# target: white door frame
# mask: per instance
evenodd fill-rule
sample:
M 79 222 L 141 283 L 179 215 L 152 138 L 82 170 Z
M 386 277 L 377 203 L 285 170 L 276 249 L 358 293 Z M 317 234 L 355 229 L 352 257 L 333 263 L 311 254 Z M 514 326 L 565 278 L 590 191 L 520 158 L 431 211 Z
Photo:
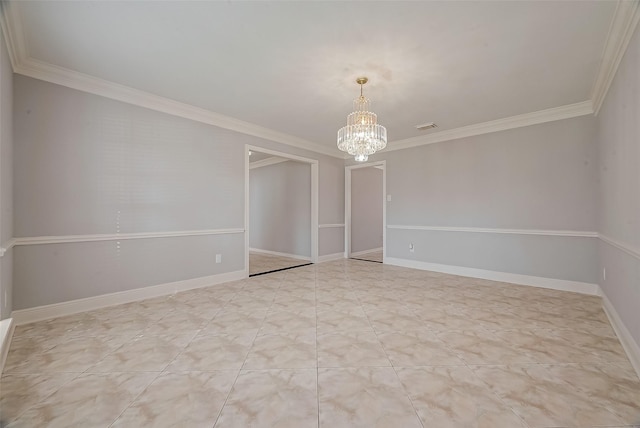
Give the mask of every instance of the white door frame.
M 345 167 L 345 252 L 345 258 L 351 258 L 351 224 L 352 220 L 351 215 L 351 176 L 352 170 L 369 167 L 381 167 L 383 174 L 382 193 L 381 197 L 383 202 L 382 206 L 383 208 L 383 264 L 386 260 L 386 231 L 387 227 L 386 214 L 386 161 L 384 160 L 362 164 L 358 164 Z
M 245 241 L 244 245 L 245 253 L 244 268 L 246 277 L 249 277 L 249 249 L 250 245 L 249 234 L 249 217 L 250 213 L 249 200 L 249 151 L 255 151 L 305 163 L 310 164 L 311 184 L 311 227 L 310 231 L 311 245 L 311 263 L 318 263 L 318 188 L 319 184 L 318 173 L 318 160 L 298 156 L 283 152 L 267 149 L 262 147 L 245 144 L 245 206 L 244 219 Z

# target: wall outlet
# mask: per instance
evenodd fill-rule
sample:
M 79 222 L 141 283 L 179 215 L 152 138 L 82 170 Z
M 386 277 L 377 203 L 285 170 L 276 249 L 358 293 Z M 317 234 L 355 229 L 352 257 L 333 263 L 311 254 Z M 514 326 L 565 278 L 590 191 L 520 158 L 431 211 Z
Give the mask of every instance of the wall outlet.
M 392 200 L 392 198 L 391 194 L 388 194 L 386 197 L 386 201 L 389 202 L 393 201 Z
M 414 245 L 415 244 L 411 243 L 409 245 L 409 250 L 412 254 L 414 252 L 415 248 L 414 249 Z
M 220 254 L 216 254 L 216 261 L 217 265 L 219 263 L 221 263 L 222 255 Z
M 606 268 L 603 268 L 603 280 L 606 280 Z

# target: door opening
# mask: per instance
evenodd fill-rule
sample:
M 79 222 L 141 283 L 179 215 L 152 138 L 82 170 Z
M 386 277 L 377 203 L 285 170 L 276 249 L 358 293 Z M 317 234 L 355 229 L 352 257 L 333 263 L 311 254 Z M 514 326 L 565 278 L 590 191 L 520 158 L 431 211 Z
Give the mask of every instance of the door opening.
M 348 258 L 373 262 L 383 263 L 386 255 L 386 161 L 380 161 L 371 163 L 348 166 L 345 170 L 345 253 Z

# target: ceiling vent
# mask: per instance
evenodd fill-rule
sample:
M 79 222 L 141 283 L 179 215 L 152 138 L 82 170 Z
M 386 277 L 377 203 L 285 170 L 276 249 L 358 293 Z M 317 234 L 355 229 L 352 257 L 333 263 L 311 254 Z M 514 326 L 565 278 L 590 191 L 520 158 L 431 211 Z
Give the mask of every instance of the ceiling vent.
M 435 123 L 431 122 L 423 124 L 419 125 L 416 125 L 416 129 L 421 130 L 426 130 L 430 129 L 437 128 L 437 126 Z

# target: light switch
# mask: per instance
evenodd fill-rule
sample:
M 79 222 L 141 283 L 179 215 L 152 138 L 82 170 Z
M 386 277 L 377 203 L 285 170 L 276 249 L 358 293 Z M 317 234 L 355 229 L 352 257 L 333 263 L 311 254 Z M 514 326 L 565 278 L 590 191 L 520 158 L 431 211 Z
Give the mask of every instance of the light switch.
M 390 194 L 389 193 L 386 197 L 387 202 L 391 202 L 392 198 Z

